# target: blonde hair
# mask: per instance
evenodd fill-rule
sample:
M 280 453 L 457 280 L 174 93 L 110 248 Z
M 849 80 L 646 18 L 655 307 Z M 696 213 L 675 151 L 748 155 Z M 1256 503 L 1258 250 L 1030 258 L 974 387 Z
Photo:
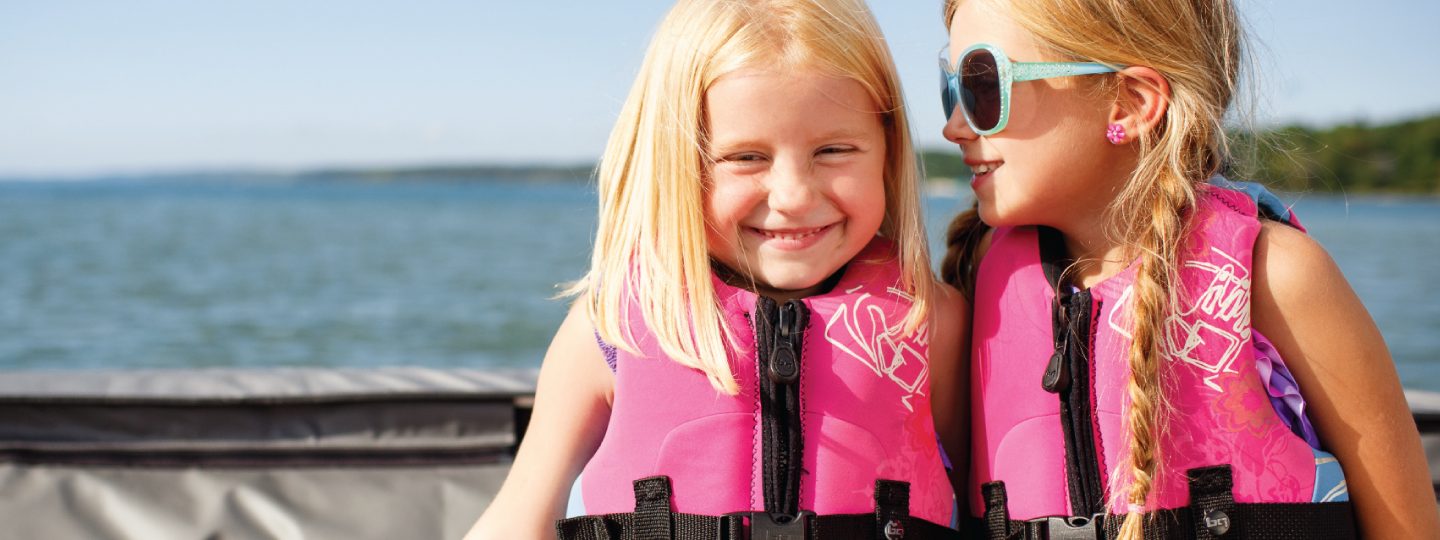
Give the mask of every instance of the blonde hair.
M 919 203 L 917 167 L 898 76 L 877 24 L 862 0 L 679 0 L 659 26 L 613 130 L 599 168 L 599 218 L 590 271 L 566 293 L 588 295 L 587 311 L 601 339 L 633 352 L 633 337 L 626 315 L 633 305 L 642 314 L 644 325 L 667 356 L 684 365 L 703 371 L 716 389 L 731 395 L 739 392 L 726 352 L 736 333 L 722 318 L 711 277 L 703 199 L 706 141 L 703 104 L 706 90 L 722 76 L 743 68 L 790 69 L 805 68 L 855 80 L 864 86 L 884 118 L 887 152 L 884 174 L 886 210 L 879 232 L 896 243 L 903 276 L 899 286 L 914 298 L 904 329 L 914 331 L 927 317 L 932 280 Z
M 1238 88 L 1242 59 L 1243 31 L 1232 0 L 969 0 L 990 3 L 1062 56 L 1117 65 L 1148 66 L 1163 74 L 1169 86 L 1168 106 L 1161 124 L 1152 132 L 1141 132 L 1135 143 L 1140 158 L 1127 183 L 1106 211 L 1110 227 L 1127 247 L 1127 257 L 1139 259 L 1133 287 L 1132 342 L 1128 352 L 1130 375 L 1127 391 L 1126 430 L 1129 447 L 1125 473 L 1112 475 L 1112 498 L 1144 509 L 1161 461 L 1159 453 L 1165 406 L 1160 364 L 1168 356 L 1164 336 L 1165 323 L 1178 295 L 1175 278 L 1188 223 L 1185 217 L 1195 206 L 1197 187 L 1222 169 L 1230 155 L 1223 123 Z M 973 254 L 956 253 L 981 225 L 973 216 L 961 215 L 952 226 L 947 264 L 956 265 L 942 272 L 948 278 L 973 281 Z M 1142 513 L 1131 511 L 1122 525 L 1120 539 L 1137 540 L 1143 537 Z M 961 0 L 946 0 L 945 19 L 948 25 Z M 1102 79 L 1116 89 L 1118 77 Z M 1123 489 L 1116 489 L 1122 477 L 1129 480 Z

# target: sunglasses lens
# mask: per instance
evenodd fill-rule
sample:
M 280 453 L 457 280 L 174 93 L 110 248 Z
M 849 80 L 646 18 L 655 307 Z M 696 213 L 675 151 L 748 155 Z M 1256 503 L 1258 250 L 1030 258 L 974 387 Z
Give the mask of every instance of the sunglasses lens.
M 951 67 L 948 48 L 942 50 L 939 61 L 940 66 L 940 88 L 943 108 L 946 120 L 950 119 L 959 101 L 959 90 L 957 77 Z
M 980 49 L 971 52 L 961 59 L 960 64 L 959 99 L 974 127 L 979 130 L 989 130 L 994 128 L 1000 120 L 1002 107 L 999 75 L 994 55 L 986 50 Z

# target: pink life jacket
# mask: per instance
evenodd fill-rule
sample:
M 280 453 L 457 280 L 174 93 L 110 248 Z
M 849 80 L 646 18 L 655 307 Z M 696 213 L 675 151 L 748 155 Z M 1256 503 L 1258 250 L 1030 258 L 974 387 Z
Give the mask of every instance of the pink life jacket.
M 889 241 L 877 237 L 849 264 L 830 292 L 781 305 L 779 326 L 792 325 L 791 330 L 775 330 L 761 306 L 775 302 L 713 278 L 722 315 L 738 339 L 730 345 L 729 360 L 740 390 L 734 397 L 718 392 L 701 372 L 670 360 L 659 348 L 634 307 L 629 318 L 636 354 L 617 350 L 613 407 L 604 440 L 582 473 L 581 489 L 586 514 L 626 513 L 638 508 L 632 485 L 639 478 L 667 475 L 673 487 L 671 504 L 675 512 L 710 515 L 749 511 L 776 511 L 777 498 L 791 497 L 793 506 L 822 515 L 875 513 L 877 478 L 909 483 L 909 515 L 942 525 L 951 524 L 954 496 L 946 475 L 931 416 L 926 328 L 902 338 L 902 323 L 912 302 L 900 288 L 900 266 Z M 767 460 L 767 429 L 762 413 L 762 388 L 768 379 L 757 356 L 777 357 L 779 348 L 798 352 L 798 431 L 801 462 L 774 473 L 798 475 L 798 496 L 766 492 Z M 776 336 L 781 333 L 794 338 L 790 344 Z M 803 307 L 809 316 L 790 312 Z
M 1125 501 L 1110 501 L 1112 489 L 1129 484 L 1125 425 L 1134 266 L 1085 290 L 1056 296 L 1058 278 L 1065 266 L 1063 237 L 1052 228 L 997 228 L 977 273 L 973 327 L 971 511 L 986 518 L 992 538 L 1006 535 L 1003 523 L 1061 516 L 1127 513 Z M 1260 224 L 1255 203 L 1242 192 L 1208 186 L 1200 190 L 1178 277 L 1181 306 L 1167 323 L 1165 339 L 1170 353 L 1161 366 L 1168 422 L 1159 442 L 1161 469 L 1154 480 L 1146 512 L 1198 505 L 1197 486 L 1228 505 L 1185 514 L 1202 514 L 1199 529 L 1223 535 L 1239 505 L 1243 515 L 1262 515 L 1287 505 L 1247 507 L 1251 503 L 1328 503 L 1325 512 L 1348 524 L 1350 511 L 1344 478 L 1334 457 L 1309 445 L 1278 417 L 1256 366 L 1255 337 L 1250 320 L 1251 259 Z M 1331 526 L 1328 521 L 1321 525 L 1342 538 L 1345 524 Z M 1102 527 L 1117 530 L 1120 519 L 1110 519 Z M 1252 533 L 1271 524 L 1249 524 Z

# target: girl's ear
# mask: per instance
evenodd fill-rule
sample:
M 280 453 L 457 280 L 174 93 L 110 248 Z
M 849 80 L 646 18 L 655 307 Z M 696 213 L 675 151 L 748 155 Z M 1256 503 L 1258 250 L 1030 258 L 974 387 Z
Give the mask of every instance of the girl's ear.
M 1170 90 L 1167 80 L 1155 69 L 1143 66 L 1130 66 L 1119 71 L 1120 83 L 1115 102 L 1110 114 L 1110 124 L 1119 124 L 1133 137 L 1145 133 L 1153 132 L 1165 117 L 1170 95 Z

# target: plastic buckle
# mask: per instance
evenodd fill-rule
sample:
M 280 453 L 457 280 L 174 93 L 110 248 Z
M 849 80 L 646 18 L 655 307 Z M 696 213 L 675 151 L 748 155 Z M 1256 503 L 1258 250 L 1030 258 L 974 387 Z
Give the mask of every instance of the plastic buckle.
M 747 533 L 742 536 L 743 540 L 808 540 L 808 524 L 815 515 L 812 511 L 801 511 L 794 516 L 782 513 L 752 512 L 742 512 L 726 514 L 721 518 L 717 539 L 727 540 L 728 524 L 730 519 L 748 519 L 748 524 L 740 528 Z
M 1104 532 L 1103 524 L 1104 514 L 1096 514 L 1088 517 L 1082 516 L 1065 517 L 1055 516 L 1037 519 L 1031 521 L 1043 525 L 1040 540 L 1102 540 Z
M 735 512 L 721 515 L 719 521 L 715 538 L 718 540 L 746 540 L 747 532 L 744 519 L 750 515 L 750 512 Z M 730 536 L 730 523 L 737 520 L 741 523 L 739 528 L 740 534 L 739 538 Z

